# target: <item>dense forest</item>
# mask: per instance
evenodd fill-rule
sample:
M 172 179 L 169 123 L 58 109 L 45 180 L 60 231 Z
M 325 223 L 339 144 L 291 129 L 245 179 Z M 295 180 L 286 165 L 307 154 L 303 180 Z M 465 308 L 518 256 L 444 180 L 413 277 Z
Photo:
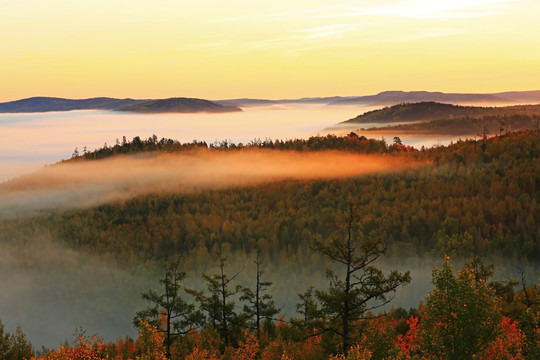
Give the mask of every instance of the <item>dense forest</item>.
M 482 136 L 483 133 L 501 135 L 510 131 L 515 131 L 527 129 L 540 129 L 540 115 L 513 115 L 509 116 L 498 116 L 468 117 L 459 117 L 455 118 L 429 121 L 410 124 L 390 125 L 383 128 L 374 128 L 367 130 L 368 135 L 370 130 L 375 131 L 383 130 L 398 133 L 402 132 L 420 134 L 442 134 L 458 136 Z
M 383 234 L 389 244 L 389 256 L 469 256 L 473 254 L 495 258 L 515 258 L 525 262 L 540 260 L 539 199 L 538 195 L 540 142 L 537 130 L 508 134 L 478 141 L 461 141 L 451 146 L 417 150 L 398 144 L 388 145 L 383 141 L 362 139 L 354 134 L 344 137 L 327 136 L 301 140 L 253 142 L 247 145 L 236 145 L 226 142 L 209 146 L 204 143 L 181 144 L 170 140 L 150 138 L 144 141 L 137 137 L 133 141 L 75 156 L 69 161 L 84 161 L 140 151 L 189 151 L 195 148 L 203 148 L 207 151 L 238 151 L 249 146 L 310 151 L 330 148 L 369 153 L 384 152 L 406 159 L 425 159 L 435 164 L 394 174 L 377 174 L 348 179 L 276 182 L 257 187 L 204 190 L 189 194 L 152 194 L 88 209 L 49 212 L 44 216 L 26 217 L 2 222 L 2 236 L 36 228 L 45 229 L 56 238 L 78 249 L 115 258 L 121 265 L 134 265 L 140 262 L 161 260 L 180 255 L 189 258 L 200 251 L 209 252 L 224 246 L 232 250 L 249 252 L 259 247 L 268 257 L 288 259 L 306 250 L 314 237 L 327 238 L 339 228 L 339 214 L 348 203 L 357 204 L 363 233 Z
M 464 106 L 433 102 L 419 102 L 417 103 L 404 103 L 367 112 L 344 122 L 342 124 L 382 123 L 403 122 L 414 122 L 467 117 L 471 118 L 500 116 L 527 115 L 529 116 L 540 115 L 540 105 L 520 105 L 497 107 Z
M 141 312 L 139 339 L 120 339 L 115 345 L 78 333 L 74 343 L 38 354 L 45 359 L 91 358 L 142 359 L 211 359 L 228 358 L 298 359 L 337 358 L 360 359 L 474 359 L 534 359 L 538 357 L 540 311 L 537 286 L 528 286 L 525 276 L 516 283 L 491 282 L 492 269 L 474 255 L 498 264 L 505 259 L 519 264 L 523 270 L 537 272 L 540 255 L 540 161 L 540 134 L 530 130 L 420 150 L 393 143 L 367 139 L 352 133 L 344 137 L 329 136 L 287 141 L 256 140 L 248 144 L 234 144 L 228 141 L 211 144 L 196 142 L 185 144 L 169 139 L 127 139 L 91 152 L 76 152 L 68 162 L 96 161 L 113 155 L 131 156 L 139 152 L 240 151 L 250 147 L 313 152 L 328 149 L 371 154 L 387 154 L 404 160 L 425 160 L 424 166 L 396 173 L 383 173 L 345 179 L 281 181 L 258 186 L 202 190 L 190 193 L 155 193 L 89 208 L 38 211 L 31 216 L 10 217 L 0 221 L 0 242 L 16 244 L 32 236 L 46 236 L 63 245 L 125 268 L 149 267 L 160 268 L 167 264 L 157 290 L 146 293 L 146 299 L 160 307 Z M 382 274 L 369 258 L 356 257 L 360 273 L 350 273 L 359 281 L 367 279 L 377 287 L 363 286 L 357 289 L 343 278 L 342 257 L 332 249 L 364 249 L 366 254 L 384 255 L 393 264 L 407 264 L 407 259 L 438 258 L 443 266 L 433 271 L 433 287 L 424 304 L 410 310 L 392 309 L 377 316 L 363 300 L 374 299 L 386 303 L 394 289 L 411 281 L 406 273 Z M 264 279 L 274 271 L 281 271 L 284 278 L 300 271 L 323 277 L 325 265 L 335 270 L 327 273 L 330 289 L 289 288 L 289 295 L 299 293 L 297 315 L 279 319 L 279 304 L 272 303 L 273 285 Z M 15 359 L 33 353 L 20 329 L 16 334 L 1 334 L 0 356 Z M 236 272 L 227 273 L 239 255 L 257 261 L 257 271 L 248 275 L 257 279 L 256 286 L 249 289 L 237 283 Z M 210 263 L 216 264 L 216 274 L 205 274 L 200 280 L 207 288 L 183 291 L 184 273 Z M 172 305 L 165 313 L 161 295 L 179 300 L 183 322 L 175 326 L 172 339 L 166 315 L 180 310 Z M 456 276 L 449 259 L 468 261 Z M 336 303 L 345 303 L 360 304 L 353 312 L 344 312 Z M 344 240 L 359 241 L 358 248 Z M 194 300 L 193 304 L 184 303 L 181 297 Z M 260 305 L 271 315 L 262 316 Z
M 159 139 L 154 135 L 146 139 L 136 136 L 130 141 L 124 136 L 122 140 L 116 139 L 115 146 L 106 146 L 89 152 L 83 147 L 82 154 L 77 147 L 71 158 L 64 161 L 97 160 L 120 154 L 130 154 L 146 152 L 158 152 L 174 153 L 187 152 L 195 150 L 218 150 L 267 149 L 293 151 L 315 151 L 332 150 L 349 151 L 359 153 L 376 154 L 403 153 L 414 150 L 409 147 L 397 147 L 389 146 L 385 141 L 367 138 L 352 132 L 348 136 L 340 137 L 333 135 L 311 137 L 307 139 L 277 140 L 265 139 L 255 139 L 246 144 L 241 143 L 237 144 L 228 140 L 217 141 L 209 144 L 203 141 L 195 141 L 188 143 L 182 143 L 173 139 L 163 138 Z

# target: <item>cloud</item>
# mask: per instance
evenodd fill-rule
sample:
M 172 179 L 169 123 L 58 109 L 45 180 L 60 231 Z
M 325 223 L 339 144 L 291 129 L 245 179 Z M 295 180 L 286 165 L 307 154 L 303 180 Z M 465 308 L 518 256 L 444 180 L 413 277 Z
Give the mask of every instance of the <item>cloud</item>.
M 441 28 L 440 29 L 434 28 L 429 29 L 423 29 L 414 33 L 409 34 L 401 36 L 397 41 L 410 41 L 419 40 L 438 37 L 449 36 L 461 34 L 465 31 L 459 29 Z
M 298 32 L 306 34 L 306 38 L 315 39 L 319 38 L 323 38 L 333 36 L 338 36 L 355 30 L 359 28 L 359 25 L 355 24 L 334 24 L 332 25 L 320 26 L 312 28 L 303 29 Z
M 456 0 L 452 1 L 428 0 L 400 0 L 388 3 L 381 6 L 374 6 L 372 9 L 368 10 L 368 14 L 375 15 L 405 18 L 424 19 L 449 19 L 479 17 L 492 15 L 504 11 L 513 0 Z
M 515 0 L 457 0 L 453 1 L 429 0 L 370 0 L 368 1 L 348 1 L 326 6 L 314 6 L 310 4 L 291 4 L 291 10 L 269 12 L 265 14 L 248 14 L 215 20 L 214 24 L 234 23 L 238 28 L 249 29 L 245 34 L 235 34 L 235 42 L 223 41 L 222 34 L 215 35 L 217 38 L 189 46 L 193 48 L 236 54 L 255 51 L 274 50 L 297 53 L 333 46 L 336 38 L 348 39 L 344 44 L 368 44 L 376 39 L 379 43 L 384 42 L 403 41 L 453 35 L 464 31 L 454 23 L 447 23 L 451 21 L 490 16 L 504 13 L 509 7 L 514 6 Z M 396 30 L 396 22 L 414 22 L 414 27 L 400 27 Z M 432 28 L 423 34 L 414 29 L 419 26 Z
M 516 0 L 456 0 L 452 1 L 442 0 L 396 0 L 384 1 L 372 0 L 370 1 L 363 1 L 345 2 L 331 6 L 315 8 L 296 10 L 272 14 L 268 16 L 274 19 L 294 20 L 341 18 L 356 18 L 373 16 L 424 19 L 446 19 L 465 18 L 485 16 L 501 13 L 507 9 Z

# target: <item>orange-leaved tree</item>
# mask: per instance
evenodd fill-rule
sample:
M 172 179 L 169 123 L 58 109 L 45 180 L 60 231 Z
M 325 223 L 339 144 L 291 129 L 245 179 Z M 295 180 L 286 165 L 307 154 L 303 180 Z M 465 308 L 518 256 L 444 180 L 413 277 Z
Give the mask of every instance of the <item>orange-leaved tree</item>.
M 144 320 L 142 320 L 139 325 L 139 335 L 136 342 L 137 348 L 137 360 L 165 360 L 167 358 L 164 352 L 163 344 L 165 335 L 161 332 L 158 331 L 157 327 Z

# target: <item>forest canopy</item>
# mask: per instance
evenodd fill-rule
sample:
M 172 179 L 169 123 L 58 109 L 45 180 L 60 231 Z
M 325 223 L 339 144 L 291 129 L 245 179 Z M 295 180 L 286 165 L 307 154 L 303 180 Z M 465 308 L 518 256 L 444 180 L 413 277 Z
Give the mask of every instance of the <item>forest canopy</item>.
M 442 352 L 459 354 L 465 358 L 495 359 L 496 354 L 515 355 L 517 359 L 533 359 L 537 356 L 538 292 L 524 281 L 519 291 L 505 285 L 488 283 L 489 269 L 477 263 L 465 266 L 456 277 L 445 254 L 456 261 L 466 261 L 474 255 L 500 263 L 509 260 L 535 273 L 540 255 L 539 205 L 540 137 L 538 131 L 529 130 L 458 142 L 451 145 L 418 150 L 400 144 L 368 139 L 354 133 L 343 137 L 331 136 L 285 141 L 256 140 L 249 144 L 233 144 L 227 141 L 210 144 L 196 142 L 184 144 L 170 139 L 124 139 L 113 146 L 77 154 L 62 164 L 89 164 L 121 157 L 151 157 L 163 153 L 183 156 L 202 151 L 208 154 L 234 154 L 246 151 L 293 151 L 300 155 L 316 155 L 323 150 L 339 150 L 344 154 L 383 155 L 404 163 L 415 161 L 424 165 L 395 172 L 379 172 L 335 179 L 294 179 L 274 181 L 262 185 L 209 188 L 187 193 L 157 191 L 139 196 L 89 207 L 74 206 L 68 209 L 42 210 L 2 217 L 0 221 L 0 240 L 3 245 L 23 248 L 34 242 L 50 241 L 122 269 L 143 272 L 179 260 L 193 285 L 195 271 L 213 266 L 216 253 L 226 255 L 237 268 L 254 253 L 261 255 L 265 277 L 278 274 L 283 283 L 272 285 L 271 294 L 276 300 L 299 292 L 298 314 L 261 322 L 259 333 L 237 307 L 228 316 L 230 334 L 216 325 L 187 331 L 175 340 L 166 340 L 159 330 L 159 310 L 152 309 L 153 323 L 139 323 L 139 340 L 121 339 L 115 344 L 107 344 L 100 338 L 78 337 L 73 344 L 42 354 L 44 359 L 69 358 L 81 353 L 125 359 L 146 356 L 152 358 L 240 358 L 279 358 L 286 353 L 292 358 L 338 359 L 345 352 L 356 358 L 384 359 L 397 354 L 405 358 Z M 312 248 L 344 233 L 342 218 L 352 204 L 355 210 L 355 231 L 370 239 L 380 239 L 381 249 L 392 264 L 406 270 L 412 259 L 444 258 L 443 267 L 433 273 L 434 290 L 425 304 L 411 310 L 393 309 L 379 316 L 366 312 L 365 318 L 352 320 L 342 316 L 342 325 L 336 327 L 336 312 L 330 308 L 332 293 L 346 288 L 338 277 L 340 273 L 327 272 L 332 287 L 327 291 L 312 288 L 303 281 L 307 289 L 288 287 L 293 279 L 324 279 L 324 268 L 332 265 Z M 231 269 L 222 263 L 222 272 L 206 276 L 209 292 L 218 289 L 219 279 L 229 282 L 239 270 L 223 275 Z M 448 342 L 445 330 L 438 325 L 444 320 L 449 324 L 448 332 L 467 328 L 469 336 L 457 345 Z M 21 271 L 31 269 L 36 258 L 25 256 L 12 265 Z M 214 298 L 197 290 L 197 303 L 208 308 Z M 395 274 L 394 285 L 409 282 L 408 276 Z M 2 195 L 8 194 L 15 181 L 1 185 Z M 478 327 L 477 322 L 484 320 L 493 326 Z M 462 293 L 448 302 L 448 293 Z M 236 292 L 231 282 L 227 294 Z M 320 246 L 327 254 L 333 254 L 328 247 Z M 351 329 L 344 338 L 343 326 Z M 9 337 L 6 343 L 15 344 L 15 338 Z M 254 292 L 245 291 L 250 300 Z M 447 313 L 448 304 L 455 310 Z
M 74 248 L 93 254 L 113 257 L 119 264 L 134 265 L 141 262 L 165 260 L 173 256 L 191 257 L 202 250 L 211 253 L 212 249 L 226 247 L 234 251 L 250 251 L 260 248 L 271 258 L 293 259 L 305 250 L 314 237 L 326 238 L 336 230 L 336 215 L 349 202 L 356 204 L 364 233 L 376 232 L 383 233 L 389 244 L 389 255 L 399 257 L 408 256 L 449 255 L 463 257 L 473 254 L 535 261 L 540 258 L 539 228 L 539 136 L 537 131 L 526 131 L 475 141 L 461 141 L 448 147 L 417 150 L 398 144 L 388 145 L 383 141 L 361 139 L 356 133 L 345 137 L 326 136 L 300 140 L 255 142 L 248 145 L 235 145 L 227 142 L 209 146 L 203 143 L 182 144 L 171 140 L 134 140 L 74 157 L 71 161 L 86 161 L 116 154 L 129 154 L 140 151 L 187 151 L 202 147 L 210 151 L 241 151 L 246 147 L 293 149 L 304 151 L 334 148 L 355 152 L 386 153 L 407 160 L 426 160 L 434 164 L 396 173 L 384 173 L 330 180 L 292 180 L 270 183 L 260 186 L 202 190 L 194 193 L 154 193 L 86 209 L 47 211 L 34 216 L 2 220 L 0 237 L 5 241 L 14 241 L 28 228 L 47 229 L 53 238 Z
M 535 116 L 540 115 L 540 105 L 518 105 L 498 107 L 465 106 L 434 102 L 419 102 L 415 103 L 405 103 L 370 111 L 341 123 L 344 124 L 380 123 L 405 122 L 420 122 L 443 119 L 460 118 L 466 117 L 471 118 L 479 118 L 489 116 L 497 116 L 501 117 L 518 115 Z

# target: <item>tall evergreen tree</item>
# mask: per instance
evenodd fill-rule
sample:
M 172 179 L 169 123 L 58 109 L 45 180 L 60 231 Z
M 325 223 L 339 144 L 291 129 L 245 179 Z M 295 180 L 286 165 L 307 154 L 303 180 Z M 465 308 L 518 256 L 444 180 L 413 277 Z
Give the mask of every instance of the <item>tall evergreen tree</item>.
M 185 277 L 185 272 L 178 271 L 179 262 L 175 261 L 165 265 L 165 273 L 164 278 L 159 281 L 162 286 L 162 291 L 158 292 L 151 290 L 142 294 L 143 298 L 152 304 L 145 309 L 138 312 L 134 320 L 134 325 L 138 327 L 141 321 L 146 319 L 149 324 L 156 326 L 159 332 L 163 332 L 165 336 L 166 354 L 167 358 L 171 358 L 170 348 L 174 337 L 186 334 L 193 330 L 202 323 L 202 314 L 195 310 L 195 306 L 186 302 L 180 295 L 181 284 Z
M 227 258 L 217 251 L 217 256 L 220 263 L 220 269 L 219 273 L 213 275 L 203 274 L 203 278 L 206 282 L 208 293 L 191 290 L 187 291 L 194 295 L 201 308 L 206 314 L 206 320 L 212 327 L 218 331 L 221 339 L 221 350 L 224 351 L 225 347 L 234 344 L 239 336 L 242 328 L 245 324 L 245 315 L 236 313 L 234 298 L 239 292 L 242 287 L 231 288 L 231 283 L 241 271 L 229 278 L 225 271 L 225 266 Z
M 410 282 L 411 278 L 408 271 L 402 274 L 395 269 L 386 277 L 381 270 L 376 267 L 375 261 L 385 254 L 385 245 L 380 237 L 363 236 L 359 231 L 354 207 L 350 204 L 347 219 L 345 238 L 334 237 L 327 243 L 319 240 L 313 242 L 313 249 L 328 257 L 343 267 L 344 276 L 340 277 L 331 269 L 327 269 L 327 276 L 330 281 L 330 287 L 328 291 L 316 290 L 315 294 L 321 305 L 321 311 L 325 321 L 320 331 L 330 331 L 340 336 L 342 341 L 342 352 L 346 354 L 351 344 L 350 340 L 351 330 L 355 325 L 355 321 L 363 317 L 366 312 L 385 305 L 391 300 L 391 296 L 399 286 Z
M 272 320 L 279 310 L 275 305 L 273 298 L 270 294 L 265 293 L 272 284 L 272 282 L 266 281 L 262 281 L 263 272 L 260 268 L 261 264 L 260 255 L 260 250 L 258 250 L 256 254 L 256 260 L 254 261 L 256 265 L 256 279 L 255 290 L 252 290 L 248 287 L 243 287 L 242 290 L 243 294 L 240 299 L 247 302 L 248 304 L 244 306 L 244 312 L 249 319 L 253 319 L 248 324 L 251 328 L 255 330 L 258 339 L 260 336 L 261 321 L 267 321 Z

